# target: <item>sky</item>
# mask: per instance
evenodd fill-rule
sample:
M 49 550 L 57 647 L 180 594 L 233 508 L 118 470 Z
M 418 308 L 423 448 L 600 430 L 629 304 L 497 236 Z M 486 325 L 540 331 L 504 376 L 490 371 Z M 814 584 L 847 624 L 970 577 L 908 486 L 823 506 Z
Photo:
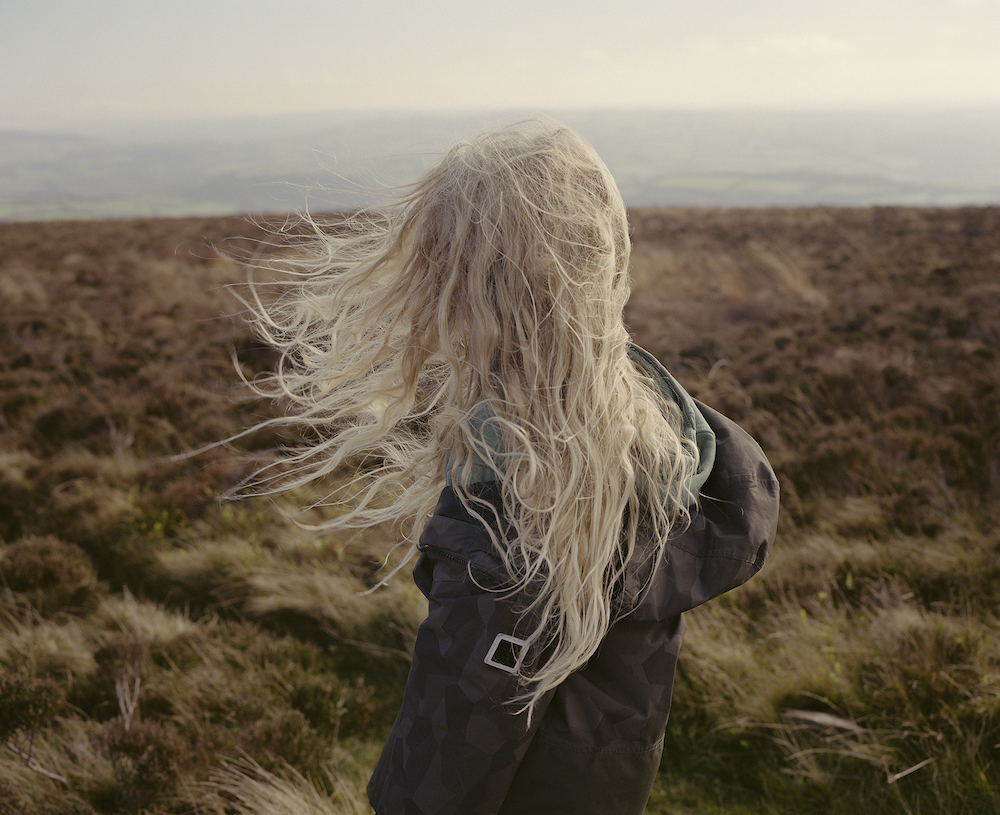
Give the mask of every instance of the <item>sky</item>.
M 858 108 L 1000 106 L 1000 0 L 701 0 L 338 0 L 2 0 L 0 14 L 0 130 L 73 130 L 98 124 L 325 111 L 527 109 L 540 113 L 577 108 L 706 108 L 727 107 Z

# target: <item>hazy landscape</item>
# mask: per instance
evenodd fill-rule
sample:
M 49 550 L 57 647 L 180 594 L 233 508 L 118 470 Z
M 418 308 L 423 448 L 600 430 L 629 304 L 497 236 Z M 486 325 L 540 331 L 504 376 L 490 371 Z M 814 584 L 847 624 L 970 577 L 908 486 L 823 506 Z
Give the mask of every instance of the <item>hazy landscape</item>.
M 265 232 L 237 217 L 0 223 L 0 814 L 93 815 L 97 813 L 295 815 L 366 812 L 360 793 L 397 707 L 422 600 L 406 573 L 372 598 L 357 594 L 378 579 L 394 531 L 378 528 L 352 538 L 317 537 L 286 520 L 270 500 L 221 503 L 218 497 L 282 441 L 262 433 L 188 459 L 176 455 L 218 441 L 276 408 L 246 398 L 232 364 L 235 352 L 247 377 L 273 363 L 240 321 L 229 285 L 244 277 L 230 257 L 253 251 Z M 772 560 L 752 583 L 690 614 L 665 753 L 649 813 L 775 815 L 879 813 L 993 815 L 1000 809 L 1000 306 L 1000 207 L 800 209 L 649 208 L 633 210 L 635 294 L 626 314 L 634 334 L 700 399 L 730 414 L 760 440 L 782 481 L 783 513 Z
M 354 206 L 370 199 L 369 189 L 409 182 L 455 140 L 532 115 L 532 111 L 506 110 L 476 113 L 341 113 L 236 119 L 148 122 L 127 127 L 107 125 L 71 133 L 0 132 L 0 221 L 279 213 L 309 205 L 315 212 Z M 557 111 L 553 114 L 578 130 L 593 143 L 616 176 L 629 206 L 690 205 L 724 206 L 887 205 L 945 206 L 1000 203 L 1000 109 L 971 109 L 901 110 L 653 110 Z

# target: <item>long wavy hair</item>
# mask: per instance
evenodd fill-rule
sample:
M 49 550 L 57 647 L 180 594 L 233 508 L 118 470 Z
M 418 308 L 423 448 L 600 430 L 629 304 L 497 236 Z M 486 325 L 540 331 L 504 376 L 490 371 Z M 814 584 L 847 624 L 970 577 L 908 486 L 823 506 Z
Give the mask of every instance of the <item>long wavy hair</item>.
M 412 546 L 447 481 L 478 518 L 489 514 L 470 483 L 475 462 L 490 462 L 509 534 L 499 535 L 485 522 L 510 579 L 536 626 L 530 638 L 546 658 L 525 665 L 520 700 L 528 708 L 591 657 L 614 620 L 614 595 L 636 546 L 641 524 L 659 557 L 664 539 L 686 510 L 672 486 L 685 480 L 696 465 L 694 452 L 681 436 L 679 410 L 630 359 L 623 310 L 630 291 L 627 213 L 614 180 L 594 149 L 573 131 L 551 122 L 530 122 L 486 134 L 455 146 L 434 169 L 387 206 L 369 209 L 327 226 L 311 221 L 310 236 L 278 262 L 293 284 L 270 303 L 257 294 L 249 299 L 258 333 L 282 356 L 277 371 L 255 384 L 262 393 L 287 400 L 292 409 L 279 421 L 305 428 L 310 442 L 288 452 L 279 469 L 261 475 L 257 488 L 276 491 L 316 485 L 346 465 L 357 468 L 352 482 L 323 498 L 340 508 L 322 527 L 337 530 L 401 521 Z

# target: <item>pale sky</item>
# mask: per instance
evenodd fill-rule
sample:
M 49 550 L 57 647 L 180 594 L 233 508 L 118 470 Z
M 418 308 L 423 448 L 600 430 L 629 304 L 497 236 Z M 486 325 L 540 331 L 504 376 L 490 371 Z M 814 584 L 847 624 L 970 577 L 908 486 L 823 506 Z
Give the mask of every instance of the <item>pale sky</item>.
M 0 129 L 66 129 L 100 122 L 339 110 L 530 108 L 544 113 L 565 108 L 620 107 L 849 107 L 1000 105 L 1000 0 L 669 0 L 197 0 L 1 0 L 0 15 Z

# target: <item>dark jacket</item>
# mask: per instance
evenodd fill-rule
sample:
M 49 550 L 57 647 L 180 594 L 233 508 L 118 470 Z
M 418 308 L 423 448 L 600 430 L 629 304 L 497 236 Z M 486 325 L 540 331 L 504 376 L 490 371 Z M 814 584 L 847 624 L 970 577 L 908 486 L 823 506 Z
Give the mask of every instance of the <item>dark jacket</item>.
M 719 413 L 699 403 L 696 408 L 715 434 L 715 457 L 688 525 L 669 539 L 664 558 L 653 568 L 648 546 L 638 545 L 618 601 L 622 613 L 591 660 L 538 703 L 529 721 L 527 713 L 512 714 L 505 705 L 519 690 L 514 672 L 522 638 L 535 627 L 518 613 L 518 595 L 487 590 L 506 580 L 485 528 L 465 510 L 452 488 L 446 488 L 420 540 L 421 555 L 413 572 L 418 586 L 429 600 L 428 616 L 419 630 L 402 706 L 367 790 L 377 815 L 638 815 L 643 812 L 659 765 L 677 659 L 685 627 L 681 613 L 745 582 L 759 571 L 774 539 L 778 508 L 778 483 L 761 449 L 748 434 Z

